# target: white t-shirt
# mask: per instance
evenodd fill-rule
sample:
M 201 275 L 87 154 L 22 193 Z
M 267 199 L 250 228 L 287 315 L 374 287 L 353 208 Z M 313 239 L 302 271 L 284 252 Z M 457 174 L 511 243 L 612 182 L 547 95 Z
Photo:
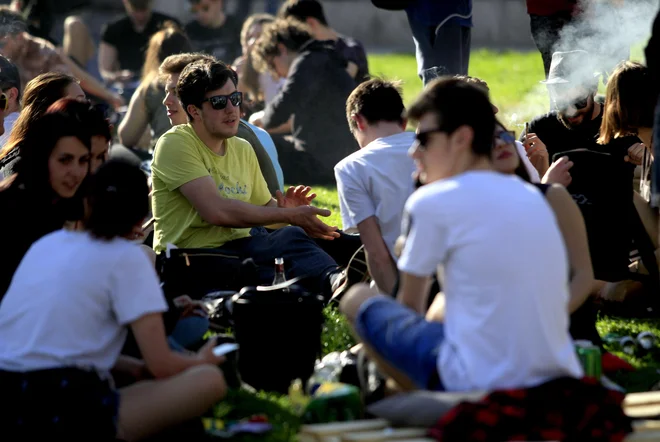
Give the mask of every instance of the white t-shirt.
M 14 112 L 5 116 L 3 125 L 4 129 L 4 133 L 0 137 L 0 147 L 4 146 L 9 138 L 9 136 L 17 119 L 19 115 L 19 112 Z
M 527 156 L 525 149 L 522 143 L 516 140 L 515 143 L 519 156 L 527 171 L 530 176 L 531 183 L 540 183 L 541 179 L 538 172 L 531 162 Z
M 414 190 L 412 175 L 415 169 L 414 161 L 408 156 L 408 152 L 415 139 L 415 134 L 411 132 L 403 132 L 392 136 L 377 139 L 342 160 L 334 168 L 337 184 L 343 229 L 348 232 L 356 230 L 359 223 L 372 216 L 376 217 L 384 240 L 394 258 L 394 245 L 401 231 L 401 220 L 405 202 Z
M 408 233 L 403 252 L 398 264 L 400 270 L 418 276 L 429 276 L 437 270 L 446 297 L 445 334 L 438 360 L 438 369 L 444 386 L 451 391 L 485 390 L 530 387 L 560 376 L 581 377 L 582 373 L 569 333 L 569 317 L 567 307 L 569 297 L 567 252 L 553 212 L 539 190 L 516 177 L 488 171 L 472 171 L 422 187 L 407 201 L 404 231 Z
M 167 311 L 167 306 L 154 269 L 146 254 L 136 245 L 124 239 L 105 241 L 94 239 L 87 233 L 59 230 L 46 236 L 34 243 L 23 259 L 0 306 L 0 370 L 25 371 L 69 366 L 92 367 L 100 371 L 110 370 L 115 364 L 127 336 L 127 325 L 146 314 Z

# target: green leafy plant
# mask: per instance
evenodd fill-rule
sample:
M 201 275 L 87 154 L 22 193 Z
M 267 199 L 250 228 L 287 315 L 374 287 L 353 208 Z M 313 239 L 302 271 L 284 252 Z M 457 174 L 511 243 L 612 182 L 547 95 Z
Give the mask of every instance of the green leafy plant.
M 341 352 L 349 349 L 356 343 L 346 317 L 339 312 L 335 306 L 327 306 L 324 310 L 325 322 L 321 338 L 322 344 L 322 352 L 323 356 L 335 351 Z

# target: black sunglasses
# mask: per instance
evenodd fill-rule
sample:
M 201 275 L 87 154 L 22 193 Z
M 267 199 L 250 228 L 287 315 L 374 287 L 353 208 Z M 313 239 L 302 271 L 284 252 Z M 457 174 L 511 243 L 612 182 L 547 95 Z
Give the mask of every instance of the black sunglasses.
M 221 110 L 226 108 L 228 102 L 231 102 L 234 107 L 239 107 L 243 100 L 243 96 L 242 92 L 237 91 L 229 95 L 219 95 L 206 98 L 201 103 L 208 101 L 213 109 L 217 110 Z
M 555 100 L 555 105 L 557 109 L 561 111 L 566 110 L 571 106 L 578 110 L 586 108 L 589 103 L 589 96 L 571 101 L 559 101 Z
M 418 143 L 418 150 L 425 151 L 427 147 L 429 141 L 430 135 L 434 133 L 445 132 L 445 131 L 438 129 L 431 129 L 426 131 L 416 133 L 415 138 Z

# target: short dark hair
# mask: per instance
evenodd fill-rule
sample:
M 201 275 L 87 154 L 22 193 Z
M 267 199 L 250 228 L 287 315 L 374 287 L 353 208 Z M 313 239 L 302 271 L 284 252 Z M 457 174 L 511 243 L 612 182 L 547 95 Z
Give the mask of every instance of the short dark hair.
M 280 54 L 278 44 L 283 44 L 289 51 L 298 52 L 301 47 L 313 39 L 311 32 L 307 26 L 298 21 L 290 19 L 277 19 L 271 23 L 265 25 L 261 35 L 255 44 L 252 52 L 256 69 L 261 72 L 269 71 L 270 67 L 270 63 L 269 59 Z
M 465 126 L 471 127 L 474 133 L 472 144 L 473 154 L 490 157 L 493 143 L 493 137 L 495 126 L 495 117 L 489 100 L 482 88 L 456 78 L 444 77 L 430 83 L 408 110 L 407 115 L 410 119 L 418 121 L 425 115 L 431 113 L 436 116 L 438 129 L 451 134 L 460 127 Z
M 230 80 L 235 86 L 239 83 L 237 74 L 230 66 L 219 60 L 203 60 L 205 59 L 187 65 L 182 72 L 177 85 L 177 95 L 183 106 L 189 118 L 192 119 L 192 115 L 188 112 L 187 107 L 193 105 L 200 108 L 206 94 L 210 91 L 222 88 Z
M 16 35 L 27 31 L 28 27 L 25 19 L 21 13 L 12 10 L 9 6 L 0 6 L 0 38 L 10 35 Z
M 608 81 L 602 121 L 598 143 L 607 144 L 616 138 L 637 133 L 639 128 L 648 128 L 653 127 L 654 113 L 656 102 L 654 95 L 649 92 L 655 87 L 653 79 L 647 67 L 637 62 L 625 61 L 618 65 Z
M 399 83 L 378 78 L 374 78 L 360 84 L 350 95 L 347 100 L 346 109 L 347 121 L 352 132 L 357 128 L 356 122 L 351 118 L 355 115 L 360 115 L 366 119 L 369 124 L 374 124 L 381 121 L 403 123 L 404 119 L 403 116 L 405 109 L 401 94 L 402 94 Z
M 328 25 L 324 12 L 323 6 L 320 1 L 314 0 L 288 0 L 279 8 L 277 16 L 284 19 L 293 18 L 300 21 L 305 22 L 307 18 L 313 18 L 319 21 L 323 25 Z
M 135 226 L 147 216 L 149 208 L 149 191 L 146 174 L 137 166 L 124 161 L 115 159 L 105 163 L 91 176 L 86 196 L 89 208 L 89 213 L 85 220 L 85 227 L 95 238 L 109 240 L 115 238 L 129 235 Z

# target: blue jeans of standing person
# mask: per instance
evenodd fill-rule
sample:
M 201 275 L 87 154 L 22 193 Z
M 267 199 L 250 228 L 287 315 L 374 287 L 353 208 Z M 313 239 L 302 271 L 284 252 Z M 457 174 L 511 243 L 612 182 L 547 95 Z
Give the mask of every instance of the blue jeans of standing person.
M 425 86 L 436 77 L 447 75 L 468 75 L 468 70 L 470 53 L 471 31 L 470 27 L 462 25 L 454 20 L 450 20 L 444 24 L 428 25 L 409 17 L 409 22 L 416 48 L 416 56 L 419 75 Z
M 250 230 L 251 236 L 226 243 L 222 246 L 223 250 L 232 251 L 240 256 L 252 258 L 257 266 L 258 277 L 261 284 L 271 284 L 274 277 L 274 258 L 283 258 L 287 280 L 298 276 L 309 277 L 308 289 L 313 290 L 317 293 L 322 293 L 327 297 L 331 295 L 331 289 L 330 276 L 338 272 L 339 268 L 336 262 L 325 252 L 300 227 L 289 226 L 270 231 L 263 227 L 256 227 Z
M 652 206 L 657 208 L 660 207 L 660 160 L 653 161 L 652 180 L 652 195 L 651 202 Z M 653 140 L 660 140 L 660 98 L 655 110 L 653 134 Z M 660 158 L 660 141 L 655 141 L 653 144 L 654 158 Z

